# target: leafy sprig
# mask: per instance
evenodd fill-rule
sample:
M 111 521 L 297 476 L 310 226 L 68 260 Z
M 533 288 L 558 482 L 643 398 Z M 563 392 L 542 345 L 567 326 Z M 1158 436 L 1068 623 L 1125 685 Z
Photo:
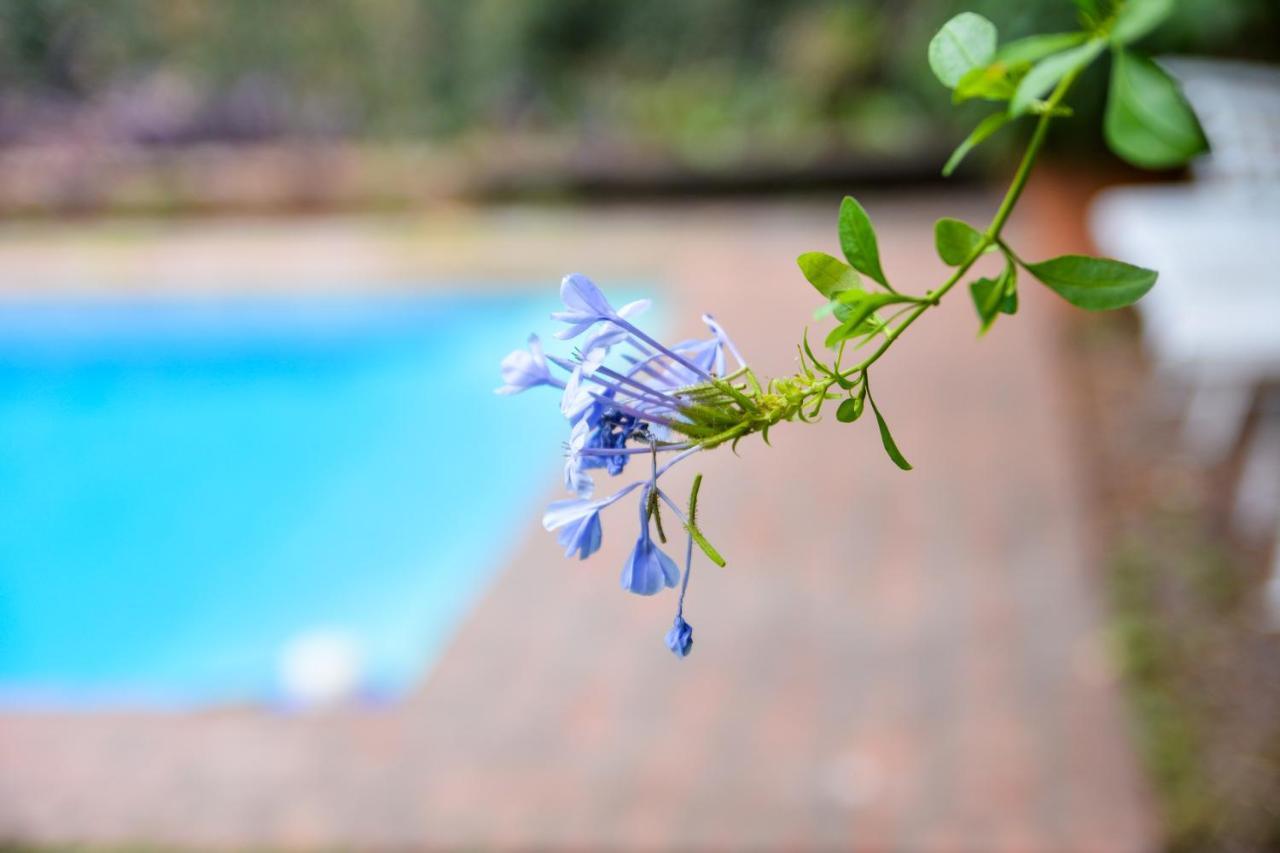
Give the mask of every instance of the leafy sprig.
M 825 300 L 814 319 L 833 316 L 838 323 L 823 338 L 834 358 L 818 358 L 804 335 L 800 349 L 802 373 L 793 389 L 800 394 L 787 417 L 816 418 L 826 400 L 844 396 L 835 413 L 840 422 L 855 422 L 870 402 L 886 452 L 899 467 L 910 470 L 869 390 L 869 370 L 907 329 L 960 282 L 983 255 L 996 251 L 1004 256 L 1003 270 L 995 277 L 977 277 L 968 286 L 983 335 L 1002 314 L 1016 314 L 1019 267 L 1073 305 L 1088 310 L 1109 310 L 1133 304 L 1155 284 L 1157 272 L 1115 260 L 1069 254 L 1037 262 L 1024 261 L 1007 243 L 1002 232 L 1020 198 L 1054 120 L 1072 115 L 1064 98 L 1084 70 L 1109 52 L 1112 67 L 1103 133 L 1111 150 L 1138 167 L 1159 169 L 1180 166 L 1208 148 L 1201 127 L 1176 82 L 1132 45 L 1160 24 L 1174 8 L 1171 0 L 1077 0 L 1082 28 L 1074 32 L 1037 35 L 1000 45 L 996 25 L 978 14 L 966 11 L 949 20 L 929 43 L 928 61 L 937 79 L 952 92 L 955 103 L 978 99 L 1003 105 L 980 121 L 946 162 L 942 173 L 949 176 L 970 152 L 1009 124 L 1034 116 L 1035 126 L 1009 187 L 991 220 L 984 229 L 947 217 L 935 223 L 934 242 L 938 257 L 954 270 L 942 284 L 918 297 L 893 287 L 882 268 L 875 229 L 864 207 L 850 196 L 841 202 L 837 230 L 844 260 L 816 251 L 798 256 L 799 270 Z M 847 351 L 866 348 L 871 352 L 851 367 L 842 365 Z
M 551 316 L 567 325 L 557 335 L 568 340 L 595 329 L 576 361 L 546 357 L 537 338 L 502 361 L 505 394 L 545 385 L 562 389 L 561 410 L 573 422 L 564 481 L 577 497 L 553 503 L 543 520 L 570 554 L 585 558 L 601 546 L 600 511 L 640 488 L 640 534 L 620 576 L 624 590 L 648 596 L 679 583 L 680 595 L 666 645 L 680 658 L 690 654 L 694 631 L 683 615 L 695 546 L 716 566 L 727 562 L 704 534 L 697 518 L 702 475 L 695 476 L 685 512 L 658 484 L 665 471 L 689 455 L 759 434 L 766 443 L 777 423 L 817 419 L 829 401 L 837 401 L 836 420 L 856 423 L 870 408 L 886 453 L 898 468 L 912 470 L 872 390 L 871 370 L 906 331 L 961 283 L 966 281 L 982 335 L 1003 315 L 1017 313 L 1020 269 L 1077 307 L 1101 311 L 1130 305 L 1153 287 L 1157 273 L 1121 261 L 1072 255 L 1028 262 L 1010 245 L 1003 232 L 1022 194 L 1053 121 L 1072 115 L 1065 96 L 1088 65 L 1111 53 L 1112 70 L 1105 129 L 1108 142 L 1119 155 L 1140 166 L 1161 168 L 1181 164 L 1205 148 L 1204 135 L 1176 85 L 1157 65 L 1131 47 L 1169 13 L 1173 0 L 1076 0 L 1082 11 L 1080 31 L 1036 36 L 1001 45 L 995 25 L 979 15 L 964 12 L 945 24 L 929 46 L 929 64 L 957 102 L 980 100 L 999 105 L 960 144 L 943 169 L 949 174 L 971 150 L 1006 126 L 1029 118 L 1035 125 L 1003 199 L 985 228 L 947 216 L 934 225 L 933 246 L 950 273 L 942 283 L 919 294 L 893 283 L 884 268 L 874 224 L 865 207 L 849 196 L 840 203 L 837 232 L 841 256 L 809 251 L 797 259 L 800 270 L 822 298 L 814 320 L 835 320 L 822 339 L 829 352 L 818 355 L 805 329 L 798 346 L 799 370 L 793 375 L 761 381 L 711 316 L 702 317 L 714 337 L 667 347 L 628 319 L 643 303 L 614 308 L 591 280 L 577 274 L 565 277 L 560 290 L 565 309 Z M 588 467 L 619 475 L 634 455 L 648 452 L 651 474 L 603 499 L 593 499 Z M 651 530 L 666 544 L 663 503 L 687 533 L 684 572 L 652 541 Z M 620 373 L 603 362 L 610 347 L 624 339 L 630 346 L 629 367 Z M 1004 259 L 996 276 L 976 276 L 970 272 L 987 253 Z M 735 357 L 739 369 L 726 373 L 725 350 Z M 551 366 L 570 374 L 566 380 L 551 374 Z M 676 454 L 659 467 L 658 456 Z

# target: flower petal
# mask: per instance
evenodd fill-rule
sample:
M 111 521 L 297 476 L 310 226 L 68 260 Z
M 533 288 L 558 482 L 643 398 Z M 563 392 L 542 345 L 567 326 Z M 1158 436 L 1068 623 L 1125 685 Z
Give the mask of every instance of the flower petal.
M 550 531 L 566 526 L 598 511 L 600 507 L 601 502 L 580 498 L 571 498 L 552 502 L 547 508 L 543 516 L 542 523 L 545 530 Z
M 567 328 L 560 330 L 555 333 L 556 338 L 562 340 L 569 340 L 583 333 L 599 322 L 599 318 L 590 318 L 583 320 L 580 315 L 572 314 L 565 312 L 556 312 L 551 315 L 552 318 L 568 324 Z
M 590 437 L 591 427 L 587 420 L 583 419 L 576 423 L 571 433 L 564 471 L 564 482 L 567 489 L 584 498 L 590 497 L 594 489 L 594 483 L 590 476 L 585 473 L 585 457 L 579 452 L 586 447 Z
M 741 354 L 727 333 L 719 323 L 709 314 L 704 314 L 702 317 L 703 322 L 709 327 L 717 339 L 723 347 L 727 348 L 737 361 L 740 367 L 747 367 L 746 363 Z
M 623 318 L 629 319 L 634 316 L 638 316 L 647 310 L 651 305 L 651 300 L 645 299 L 641 299 L 630 302 L 618 309 L 617 315 Z
M 615 313 L 608 301 L 598 287 L 584 275 L 573 273 L 562 278 L 560 293 L 562 301 L 570 311 L 586 314 L 592 314 L 599 318 L 611 316 Z
M 621 577 L 621 584 L 624 589 L 635 594 L 644 595 L 653 595 L 663 589 L 663 580 L 661 571 L 654 562 L 653 553 L 655 549 L 648 537 L 642 535 L 624 565 Z
M 641 528 L 636 544 L 624 565 L 621 577 L 621 584 L 624 589 L 639 595 L 654 595 L 666 587 L 675 586 L 679 579 L 679 571 L 674 562 L 653 543 L 649 531 L 647 503 L 652 485 L 648 485 L 642 492 L 639 507 Z
M 680 571 L 674 560 L 658 547 L 653 545 L 653 552 L 656 565 L 661 574 L 663 582 L 667 588 L 676 586 L 680 579 Z
M 583 382 L 583 372 L 582 365 L 574 368 L 566 384 L 561 399 L 561 412 L 575 427 L 575 434 L 571 441 L 577 440 L 579 449 L 586 446 L 586 434 L 577 436 L 577 425 L 589 423 L 592 419 L 584 417 L 598 402 L 596 397 L 592 394 L 588 384 Z
M 606 355 L 609 349 L 632 337 L 628 331 L 613 323 L 603 323 L 599 329 L 586 339 L 582 346 L 583 351 L 590 353 L 597 350 L 602 350 Z
M 529 339 L 529 350 L 516 350 L 505 356 L 499 365 L 504 384 L 494 392 L 506 395 L 518 393 L 540 385 L 550 385 L 559 387 L 563 384 L 552 376 L 537 335 L 531 335 Z
M 565 547 L 565 558 L 572 557 L 575 553 L 584 561 L 599 549 L 602 539 L 602 530 L 598 512 L 593 512 L 584 517 L 579 519 L 564 527 L 557 538 L 558 543 Z

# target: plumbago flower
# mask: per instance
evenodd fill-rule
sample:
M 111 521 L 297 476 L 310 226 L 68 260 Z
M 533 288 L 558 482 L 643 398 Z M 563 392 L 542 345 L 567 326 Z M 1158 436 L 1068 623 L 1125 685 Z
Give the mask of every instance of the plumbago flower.
M 666 346 L 631 322 L 649 306 L 647 301 L 633 302 L 615 310 L 598 287 L 582 275 L 569 275 L 562 281 L 561 296 L 565 309 L 551 316 L 565 325 L 555 337 L 583 340 L 572 358 L 545 355 L 538 336 L 530 336 L 528 349 L 515 351 L 502 360 L 503 395 L 541 386 L 560 390 L 560 409 L 570 426 L 564 472 L 564 487 L 575 496 L 550 504 L 543 518 L 544 528 L 554 532 L 567 557 L 588 558 L 599 549 L 603 535 L 600 512 L 638 490 L 639 534 L 621 573 L 621 587 L 638 595 L 652 595 L 681 585 L 676 621 L 678 629 L 668 644 L 681 657 L 690 651 L 692 631 L 682 616 L 695 542 L 719 566 L 725 562 L 696 527 L 697 477 L 686 515 L 661 487 L 660 480 L 669 469 L 698 451 L 746 434 L 729 423 L 741 416 L 723 407 L 725 400 L 746 399 L 735 380 L 750 371 L 724 329 L 708 315 L 702 318 L 711 336 Z M 647 475 L 602 498 L 595 497 L 594 470 L 616 478 L 624 473 L 637 455 L 648 461 Z M 661 546 L 668 543 L 660 509 L 664 504 L 681 523 L 688 537 L 683 571 Z M 725 375 L 729 355 L 736 361 L 737 372 Z
M 1118 261 L 1074 255 L 1028 263 L 1007 243 L 1003 231 L 1019 199 L 1053 120 L 1072 115 L 1064 97 L 1082 72 L 1108 49 L 1113 57 L 1105 136 L 1113 151 L 1135 165 L 1156 169 L 1180 165 L 1206 148 L 1198 122 L 1172 78 L 1129 46 L 1159 24 L 1173 5 L 1166 0 L 1076 0 L 1082 11 L 1080 32 L 1031 37 L 999 46 L 995 25 L 979 15 L 964 12 L 947 22 L 929 45 L 929 65 L 957 102 L 977 98 L 1005 105 L 985 118 L 956 150 L 942 171 L 948 175 L 971 149 L 1014 120 L 1035 118 L 1035 127 L 1006 194 L 985 229 L 948 217 L 936 222 L 933 241 L 940 259 L 953 270 L 943 283 L 916 296 L 893 287 L 881 264 L 876 232 L 865 209 L 849 196 L 839 210 L 838 233 L 843 259 L 819 251 L 797 258 L 801 272 L 823 299 L 814 319 L 835 318 L 823 341 L 830 354 L 819 358 L 804 333 L 797 348 L 799 369 L 794 375 L 760 382 L 722 327 L 709 315 L 702 315 L 710 336 L 665 346 L 633 322 L 649 305 L 643 300 L 615 309 L 593 282 L 578 274 L 563 278 L 560 294 L 565 308 L 551 316 L 563 325 L 556 338 L 581 341 L 571 359 L 546 355 L 537 336 L 501 361 L 502 395 L 544 386 L 560 391 L 560 409 L 570 426 L 563 480 L 572 497 L 552 503 L 542 520 L 570 556 L 586 559 L 599 549 L 603 536 L 601 511 L 635 493 L 640 531 L 620 576 L 624 590 L 648 596 L 679 585 L 676 614 L 665 643 L 680 658 L 690 654 L 694 631 L 683 614 L 695 544 L 717 566 L 726 562 L 698 528 L 696 514 L 701 475 L 695 475 L 686 513 L 661 486 L 662 475 L 688 457 L 758 433 L 767 444 L 770 429 L 783 422 L 816 421 L 828 400 L 838 400 L 837 421 L 857 422 L 869 403 L 886 453 L 899 468 L 911 470 L 870 391 L 869 371 L 914 322 L 966 278 L 982 335 L 1001 316 L 1017 312 L 1019 268 L 1077 307 L 1100 311 L 1130 305 L 1153 287 L 1157 273 Z M 621 477 L 638 456 L 649 463 L 645 476 L 597 499 L 592 471 Z M 687 535 L 683 571 L 664 550 L 663 505 L 678 519 Z M 996 274 L 971 278 L 971 270 L 990 253 L 1002 261 Z M 846 351 L 866 353 L 855 364 L 845 364 Z

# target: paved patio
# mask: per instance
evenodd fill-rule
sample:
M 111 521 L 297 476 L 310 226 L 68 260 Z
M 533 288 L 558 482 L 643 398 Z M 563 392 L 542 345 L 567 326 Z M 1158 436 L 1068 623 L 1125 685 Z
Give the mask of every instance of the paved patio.
M 959 291 L 909 333 L 875 371 L 877 397 L 915 471 L 901 473 L 884 456 L 872 421 L 778 429 L 772 450 L 753 440 L 685 466 L 704 472 L 705 528 L 730 560 L 726 569 L 697 565 L 687 607 L 698 638 L 693 656 L 678 662 L 661 645 L 675 599 L 642 600 L 620 592 L 616 577 L 635 525 L 625 508 L 606 516 L 605 549 L 588 563 L 566 562 L 531 510 L 516 560 L 496 581 L 417 694 L 395 708 L 285 716 L 247 708 L 188 714 L 0 714 L 0 838 L 230 847 L 414 847 L 492 849 L 839 849 L 917 851 L 1144 851 L 1158 847 L 1153 807 L 1130 745 L 1124 706 L 1107 658 L 1076 454 L 1081 429 L 1065 402 L 1055 299 L 1028 280 L 1021 313 L 979 341 L 968 295 Z M 691 332 L 699 311 L 712 309 L 763 373 L 791 372 L 796 335 L 815 304 L 791 259 L 803 250 L 835 248 L 832 204 L 454 213 L 408 220 L 61 231 L 36 228 L 0 233 L 0 263 L 8 281 L 45 290 L 153 286 L 201 290 L 252 277 L 320 288 L 371 277 L 393 288 L 453 277 L 555 281 L 565 271 L 663 282 L 659 297 Z M 941 204 L 929 197 L 868 197 L 890 276 L 917 291 L 940 279 L 930 246 L 932 219 L 944 213 L 985 222 L 991 200 L 951 195 Z M 1024 235 L 1023 255 L 1038 257 L 1033 234 Z

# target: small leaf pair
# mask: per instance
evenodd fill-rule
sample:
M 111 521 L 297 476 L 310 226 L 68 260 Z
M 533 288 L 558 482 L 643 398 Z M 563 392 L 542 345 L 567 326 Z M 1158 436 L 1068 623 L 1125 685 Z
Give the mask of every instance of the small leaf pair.
M 874 313 L 881 307 L 891 304 L 916 301 L 912 298 L 897 294 L 889 283 L 881 265 L 877 238 L 871 220 L 863 207 L 853 197 L 844 197 L 839 212 L 838 233 L 844 261 L 822 252 L 811 252 L 800 255 L 796 260 L 804 276 L 829 302 L 815 313 L 815 320 L 832 313 L 841 324 L 828 334 L 825 342 L 828 347 L 838 346 L 842 341 L 883 330 L 886 324 Z M 870 292 L 863 290 L 859 272 L 883 286 L 889 292 Z
M 838 237 L 847 263 L 822 252 L 811 252 L 800 255 L 797 262 L 806 278 L 826 299 L 831 300 L 839 293 L 860 287 L 859 272 L 892 291 L 881 266 L 876 235 L 870 219 L 863 207 L 852 197 L 846 196 L 841 203 L 838 221 Z
M 1133 304 L 1150 290 L 1158 278 L 1155 271 L 1115 260 L 1077 255 L 1065 255 L 1037 263 L 1023 263 L 1026 269 L 1041 282 L 1076 307 L 1095 311 L 1116 309 Z M 1006 259 L 1005 269 L 995 278 L 979 278 L 970 284 L 970 293 L 981 322 L 980 335 L 987 332 L 999 313 L 1014 314 L 1018 308 L 1016 256 L 1001 243 Z
M 1014 96 L 1018 83 L 1031 62 L 1040 55 L 1039 51 L 1057 49 L 1057 42 L 1023 40 L 997 50 L 998 34 L 995 25 L 983 16 L 970 12 L 964 12 L 950 19 L 933 38 L 928 47 L 929 64 L 938 80 L 953 92 L 953 99 L 956 103 L 972 99 L 1004 101 Z M 950 176 L 969 152 L 992 136 L 1010 121 L 1011 115 L 1004 111 L 986 117 L 958 146 L 943 167 L 943 176 Z
M 1126 0 L 1112 15 L 1104 15 L 1099 8 L 1087 9 L 1084 19 L 1091 32 L 1033 37 L 1009 46 L 1011 54 L 1020 54 L 1032 61 L 1044 59 L 1029 72 L 1011 101 L 1010 112 L 1015 115 L 1025 113 L 1036 99 L 1041 97 L 1069 73 L 1073 74 L 1092 62 L 1108 44 L 1117 52 L 1117 61 L 1121 55 L 1143 60 L 1125 49 L 1126 45 L 1144 36 L 1167 18 L 1174 8 L 1174 0 Z M 1151 112 L 1182 113 L 1184 105 L 1156 104 Z M 1183 162 L 1203 149 L 1188 149 L 1178 162 Z M 1117 74 L 1128 75 L 1128 70 L 1117 71 L 1113 65 L 1112 90 L 1113 96 Z M 1170 79 L 1168 84 L 1175 96 L 1178 92 Z M 1169 91 L 1160 93 L 1160 98 L 1169 98 Z M 1008 55 L 1003 55 L 1005 61 L 1012 61 Z M 1086 42 L 1075 48 L 1074 43 Z
M 850 423 L 856 421 L 861 415 L 864 409 L 865 393 L 860 393 L 842 401 L 837 409 L 836 416 L 838 421 L 845 423 Z
M 898 448 L 886 422 L 870 392 L 868 375 L 865 369 L 861 375 L 861 380 L 857 393 L 844 400 L 837 409 L 837 420 L 844 423 L 855 422 L 863 414 L 865 402 L 870 402 L 884 447 L 891 460 L 902 470 L 912 470 L 912 466 Z
M 1018 306 L 1016 265 L 1011 257 L 1006 257 L 1005 269 L 995 279 L 984 277 L 976 280 L 970 284 L 970 293 L 981 322 L 979 335 L 985 335 L 1000 313 L 1011 315 L 1016 313 Z
M 1046 111 L 1045 97 L 1064 80 L 1076 77 L 1110 46 L 1114 56 L 1103 132 L 1110 148 L 1120 157 L 1141 168 L 1164 169 L 1183 165 L 1208 147 L 1203 131 L 1176 82 L 1155 63 L 1127 47 L 1162 23 L 1174 10 L 1174 0 L 1126 0 L 1117 4 L 1082 0 L 1087 7 L 1080 10 L 1087 31 L 1033 36 L 997 48 L 997 30 L 990 21 L 972 12 L 961 13 L 947 22 L 929 43 L 930 68 L 958 102 L 976 98 L 1008 102 L 1008 110 L 985 117 L 955 150 L 943 168 L 944 177 L 951 174 L 969 153 L 1016 117 Z
M 841 324 L 829 332 L 824 342 L 827 347 L 833 348 L 839 345 L 842 341 L 879 331 L 884 328 L 885 323 L 874 315 L 877 310 L 888 305 L 895 304 L 916 302 L 916 298 L 894 293 L 868 292 L 857 290 L 848 290 L 838 294 L 833 302 L 833 312 Z

